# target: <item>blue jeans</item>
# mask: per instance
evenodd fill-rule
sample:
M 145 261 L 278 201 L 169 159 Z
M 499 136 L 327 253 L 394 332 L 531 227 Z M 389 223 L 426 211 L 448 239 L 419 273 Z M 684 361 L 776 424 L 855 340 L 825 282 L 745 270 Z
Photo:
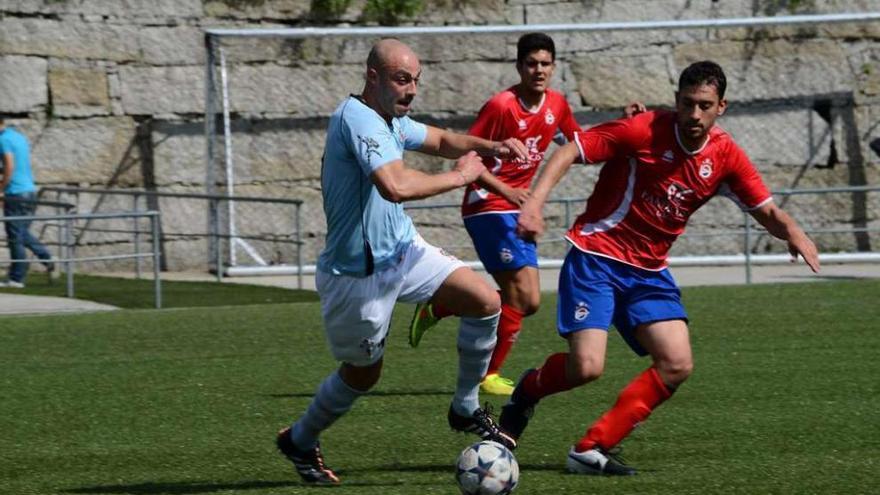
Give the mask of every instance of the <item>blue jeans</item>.
M 33 252 L 40 260 L 51 260 L 51 255 L 45 246 L 29 232 L 31 220 L 4 221 L 7 240 L 9 247 L 11 259 L 22 260 L 27 258 L 26 248 Z M 33 192 L 14 195 L 5 195 L 3 203 L 3 210 L 4 216 L 32 216 L 36 210 L 35 197 Z M 12 281 L 23 283 L 28 270 L 29 264 L 24 262 L 15 262 L 10 265 L 8 279 Z

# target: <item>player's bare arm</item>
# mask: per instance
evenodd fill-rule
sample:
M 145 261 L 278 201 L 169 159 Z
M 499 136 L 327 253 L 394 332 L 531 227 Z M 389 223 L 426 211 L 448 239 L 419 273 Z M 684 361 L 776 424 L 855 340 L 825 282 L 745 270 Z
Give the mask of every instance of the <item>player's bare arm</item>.
M 526 188 L 515 188 L 508 185 L 498 178 L 488 170 L 487 170 L 479 176 L 477 183 L 491 192 L 503 197 L 515 205 L 522 206 L 531 195 L 531 191 Z
M 471 151 L 460 157 L 451 171 L 432 175 L 407 167 L 403 160 L 395 160 L 379 168 L 372 173 L 371 178 L 382 196 L 388 201 L 399 202 L 425 198 L 467 185 L 474 181 L 486 169 L 476 152 Z
M 511 138 L 501 141 L 493 141 L 470 135 L 456 133 L 442 129 L 428 126 L 428 132 L 420 151 L 430 154 L 455 159 L 470 151 L 475 151 L 481 156 L 497 156 L 502 158 L 528 160 L 528 151 L 525 145 L 517 139 Z
M 792 256 L 792 261 L 796 260 L 798 256 L 802 257 L 812 271 L 818 273 L 820 268 L 817 249 L 815 245 L 793 218 L 771 201 L 750 212 L 750 213 L 771 235 L 787 242 L 789 251 Z
M 567 172 L 575 161 L 579 158 L 580 154 L 576 144 L 572 142 L 561 147 L 554 152 L 544 167 L 535 185 L 529 198 L 521 208 L 517 226 L 517 234 L 526 239 L 534 240 L 544 232 L 544 224 L 542 212 L 544 204 L 553 188 Z

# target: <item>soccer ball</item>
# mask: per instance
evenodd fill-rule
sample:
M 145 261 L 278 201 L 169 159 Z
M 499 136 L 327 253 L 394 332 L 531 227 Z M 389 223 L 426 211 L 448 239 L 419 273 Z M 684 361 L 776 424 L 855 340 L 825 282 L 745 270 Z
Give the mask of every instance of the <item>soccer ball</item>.
M 492 441 L 481 441 L 466 448 L 458 457 L 457 464 L 456 480 L 463 495 L 502 495 L 511 493 L 517 486 L 519 475 L 519 469 L 518 464 L 511 451 L 499 443 Z

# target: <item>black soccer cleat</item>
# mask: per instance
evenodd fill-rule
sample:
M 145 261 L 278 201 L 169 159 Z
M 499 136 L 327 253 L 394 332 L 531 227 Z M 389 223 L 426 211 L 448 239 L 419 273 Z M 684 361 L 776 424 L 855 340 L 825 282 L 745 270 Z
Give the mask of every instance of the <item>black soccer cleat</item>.
M 593 475 L 622 476 L 629 476 L 637 474 L 637 470 L 634 468 L 625 464 L 618 454 L 614 454 L 603 448 L 597 446 L 584 452 L 577 452 L 573 446 L 570 450 L 566 461 L 566 470 L 571 473 Z
M 312 449 L 304 450 L 300 450 L 295 446 L 290 438 L 290 428 L 286 427 L 277 434 L 276 444 L 280 452 L 289 460 L 293 463 L 297 472 L 306 483 L 313 484 L 330 485 L 339 484 L 340 480 L 336 474 L 332 469 L 325 465 L 319 444 Z
M 531 373 L 536 372 L 536 369 L 529 369 L 522 374 L 507 403 L 503 406 L 499 421 L 502 429 L 518 440 L 526 428 L 533 414 L 537 401 L 527 397 L 523 389 L 523 383 L 526 377 Z
M 499 443 L 512 450 L 516 448 L 516 441 L 513 437 L 498 426 L 488 410 L 481 408 L 477 408 L 471 417 L 459 415 L 451 405 L 448 414 L 448 422 L 450 427 L 454 430 L 462 432 L 474 433 L 484 440 L 490 440 Z

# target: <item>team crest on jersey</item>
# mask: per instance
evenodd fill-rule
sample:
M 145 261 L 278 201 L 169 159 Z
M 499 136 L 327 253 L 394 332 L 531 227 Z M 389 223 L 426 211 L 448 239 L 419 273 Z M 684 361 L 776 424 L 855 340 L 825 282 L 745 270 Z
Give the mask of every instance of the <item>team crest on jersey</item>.
M 383 156 L 379 150 L 379 143 L 371 137 L 366 137 L 358 135 L 358 138 L 362 146 L 362 152 L 364 156 L 368 163 L 370 163 L 371 157 L 374 154 L 379 157 Z
M 574 315 L 574 319 L 577 321 L 582 321 L 587 318 L 589 314 L 589 310 L 585 302 L 579 302 L 575 310 Z
M 506 248 L 502 248 L 499 253 L 500 259 L 502 263 L 507 264 L 511 263 L 515 259 L 510 249 Z
M 545 113 L 545 123 L 548 125 L 552 125 L 555 121 L 555 117 L 550 109 L 547 109 Z
M 663 161 L 671 163 L 674 159 L 674 153 L 670 150 L 666 150 L 662 156 Z
M 520 119 L 518 122 L 518 128 L 521 130 L 526 130 L 528 126 L 526 121 L 524 119 Z
M 698 172 L 700 177 L 704 179 L 708 179 L 712 175 L 713 171 L 713 165 L 711 159 L 706 158 L 700 165 Z

